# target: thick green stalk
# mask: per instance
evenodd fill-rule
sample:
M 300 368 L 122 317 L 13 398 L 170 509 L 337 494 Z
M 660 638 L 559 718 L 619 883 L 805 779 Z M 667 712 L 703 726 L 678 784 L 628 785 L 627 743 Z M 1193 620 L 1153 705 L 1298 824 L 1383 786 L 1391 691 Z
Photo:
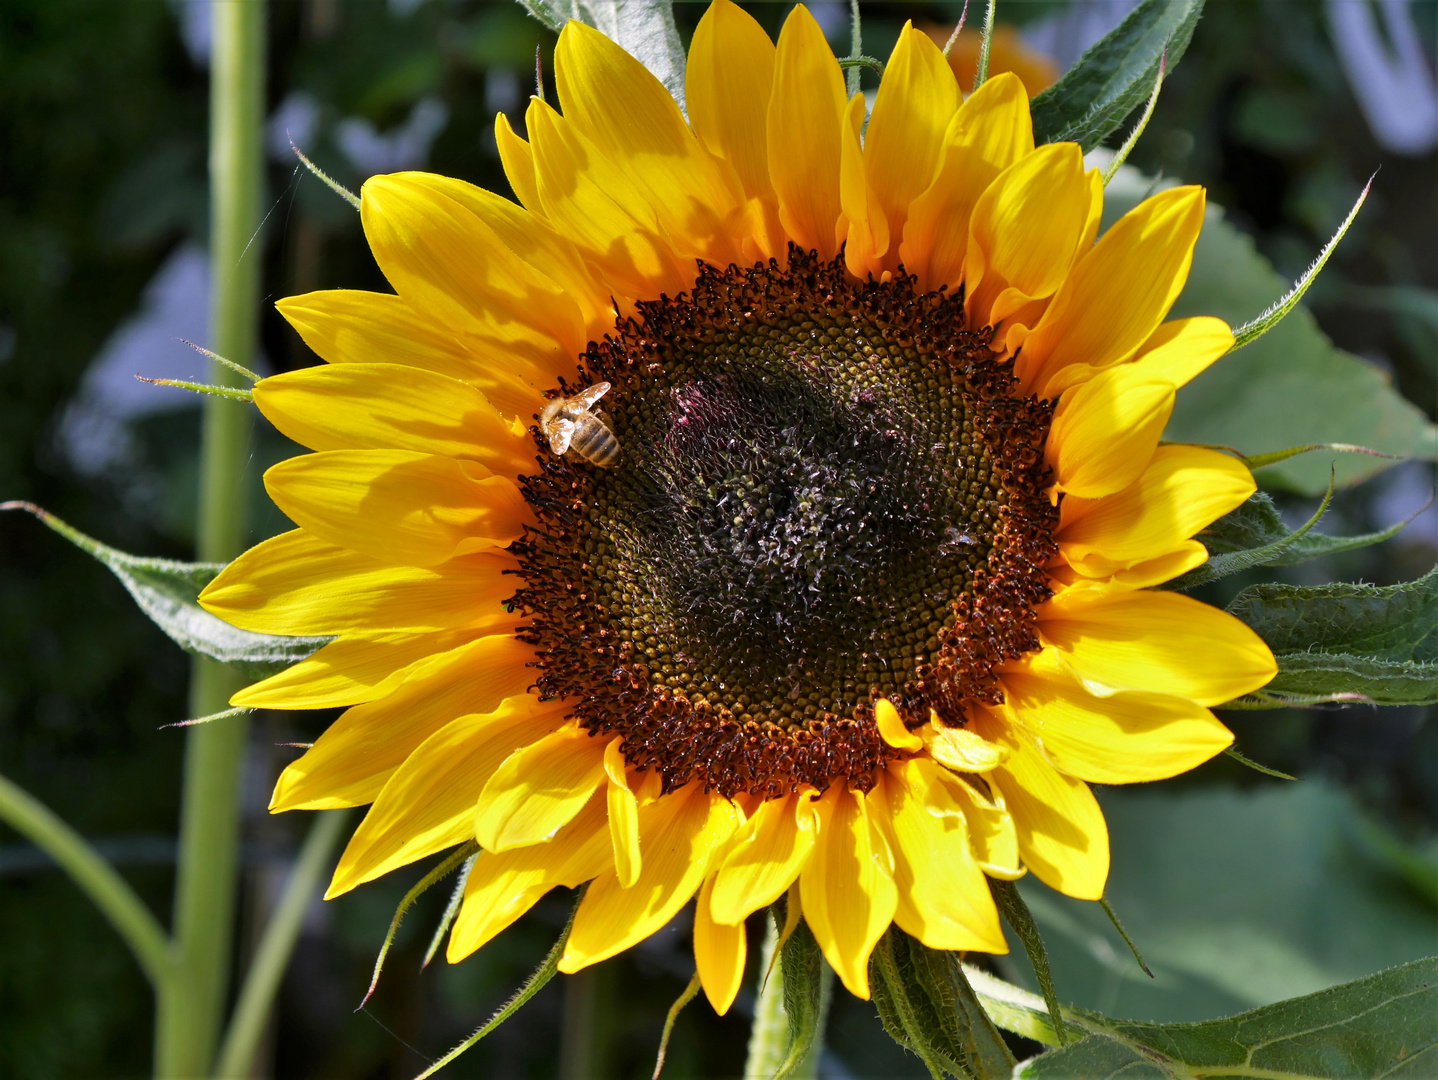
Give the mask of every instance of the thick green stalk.
M 766 918 L 766 934 L 763 945 L 759 970 L 761 983 L 750 1032 L 744 1080 L 770 1080 L 784 1061 L 789 1039 L 787 1015 L 783 1005 L 782 976 L 775 955 L 779 936 L 772 920 Z
M 170 1080 L 207 1075 L 212 1064 L 228 987 L 238 866 L 239 783 L 248 723 L 241 715 L 190 728 L 187 739 L 174 918 L 175 950 L 179 969 L 173 992 L 161 995 L 156 1028 L 155 1076 Z M 255 347 L 261 252 L 249 246 L 259 224 L 263 173 L 261 130 L 264 106 L 265 0 L 223 0 L 212 4 L 210 175 L 211 191 L 211 348 L 237 364 L 251 366 Z M 242 477 L 248 457 L 250 418 L 245 404 L 220 398 L 205 398 L 196 554 L 201 561 L 227 562 L 240 553 L 246 537 Z M 222 711 L 242 680 L 230 669 L 209 659 L 197 659 L 192 669 L 190 715 L 203 716 Z M 209 381 L 219 385 L 238 385 L 236 373 L 213 361 Z
M 216 1078 L 242 1078 L 252 1075 L 254 1060 L 269 1017 L 271 1006 L 303 924 L 305 913 L 315 898 L 325 873 L 333 867 L 332 852 L 351 813 L 343 810 L 321 812 L 316 816 L 279 900 L 266 925 L 258 948 L 246 974 L 218 1059 Z

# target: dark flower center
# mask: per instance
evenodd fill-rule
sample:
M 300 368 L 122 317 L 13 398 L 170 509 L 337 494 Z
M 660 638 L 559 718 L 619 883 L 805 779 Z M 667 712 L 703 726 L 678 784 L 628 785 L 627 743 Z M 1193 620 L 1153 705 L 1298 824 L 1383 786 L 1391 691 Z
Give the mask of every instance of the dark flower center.
M 915 292 L 910 278 L 856 284 L 842 267 L 792 249 L 789 268 L 701 269 L 692 293 L 647 303 L 584 356 L 580 385 L 613 384 L 598 408 L 621 448 L 613 468 L 597 468 L 573 453 L 555 458 L 541 437 L 541 472 L 523 482 L 540 527 L 515 546 L 526 582 L 515 600 L 532 617 L 522 635 L 537 647 L 540 693 L 572 698 L 580 722 L 597 734 L 620 733 L 629 762 L 659 769 L 669 789 L 697 776 L 726 795 L 745 790 L 767 795 L 842 778 L 863 789 L 890 751 L 873 725 L 873 701 L 889 697 L 912 725 L 936 710 L 947 723 L 963 723 L 965 701 L 999 701 L 994 665 L 1034 647 L 1032 606 L 1047 596 L 1042 570 L 1053 550 L 1042 450 L 1049 406 L 1012 396 L 1012 378 L 987 349 L 987 334 L 964 327 L 961 298 Z

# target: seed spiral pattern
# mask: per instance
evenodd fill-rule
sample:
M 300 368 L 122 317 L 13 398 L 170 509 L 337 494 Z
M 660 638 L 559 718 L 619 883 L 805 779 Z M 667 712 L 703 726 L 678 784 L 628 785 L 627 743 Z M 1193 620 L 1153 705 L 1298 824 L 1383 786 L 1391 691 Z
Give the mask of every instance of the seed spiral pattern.
M 867 791 L 876 767 L 895 753 L 877 734 L 872 703 L 888 697 L 911 726 L 926 722 L 932 708 L 946 724 L 964 723 L 966 702 L 1002 700 L 994 666 L 1037 647 L 1032 608 L 1049 595 L 1042 570 L 1055 550 L 1043 450 L 1052 404 L 1015 396 L 1012 376 L 987 348 L 988 332 L 964 326 L 962 296 L 918 293 L 910 277 L 856 283 L 842 264 L 791 248 L 788 263 L 718 270 L 702 265 L 692 292 L 641 304 L 602 341 L 589 344 L 575 388 L 608 380 L 604 417 L 624 449 L 619 468 L 601 469 L 549 453 L 536 427 L 540 470 L 520 482 L 539 524 L 514 545 L 525 583 L 512 602 L 530 618 L 519 635 L 536 647 L 539 693 L 571 700 L 580 723 L 596 734 L 622 733 L 628 763 L 660 771 L 666 791 L 695 778 L 728 796 L 744 790 L 771 798 L 803 784 L 822 789 L 840 778 Z

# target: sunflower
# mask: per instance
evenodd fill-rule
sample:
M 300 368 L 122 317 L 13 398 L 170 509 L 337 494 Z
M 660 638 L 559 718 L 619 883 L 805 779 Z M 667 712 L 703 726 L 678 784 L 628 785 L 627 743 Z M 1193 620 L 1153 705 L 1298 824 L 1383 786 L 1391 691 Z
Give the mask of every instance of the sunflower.
M 550 889 L 587 884 L 559 969 L 572 973 L 641 942 L 695 899 L 693 945 L 703 989 L 720 1013 L 732 1003 L 745 967 L 745 918 L 787 894 L 849 991 L 867 997 L 869 953 L 891 922 L 934 949 L 1005 951 L 987 879 L 1034 875 L 1070 897 L 1101 898 L 1109 861 L 1105 822 L 1088 785 L 1160 780 L 1196 766 L 1232 741 L 1209 708 L 1264 685 L 1276 670 L 1269 649 L 1235 618 L 1158 586 L 1206 559 L 1194 534 L 1255 491 L 1248 469 L 1221 452 L 1158 442 L 1178 387 L 1232 347 L 1230 328 L 1212 317 L 1162 321 L 1185 281 L 1205 207 L 1201 188 L 1163 190 L 1098 235 L 1103 184 L 1073 143 L 1035 146 L 1023 83 L 1001 74 L 965 99 L 937 45 L 911 26 L 901 32 L 867 119 L 811 14 L 796 7 L 775 43 L 736 5 L 716 0 L 696 29 L 686 71 L 687 120 L 660 82 L 599 32 L 571 21 L 555 49 L 559 108 L 532 99 L 521 138 L 498 116 L 497 145 L 518 203 L 453 179 L 413 172 L 370 178 L 359 207 L 368 242 L 395 294 L 327 290 L 281 301 L 278 308 L 327 365 L 263 379 L 253 400 L 280 431 L 313 450 L 267 472 L 269 494 L 298 527 L 245 552 L 202 593 L 206 609 L 251 632 L 334 636 L 312 657 L 235 695 L 236 706 L 347 709 L 277 781 L 273 811 L 371 805 L 338 863 L 329 897 L 455 845 L 479 844 L 447 949 L 456 962 L 507 928 Z

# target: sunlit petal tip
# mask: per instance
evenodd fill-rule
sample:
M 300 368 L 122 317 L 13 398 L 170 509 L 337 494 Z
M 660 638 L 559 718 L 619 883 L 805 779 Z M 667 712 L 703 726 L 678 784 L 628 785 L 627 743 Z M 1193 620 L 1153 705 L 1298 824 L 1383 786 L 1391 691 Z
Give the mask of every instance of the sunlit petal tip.
M 923 740 L 916 734 L 907 728 L 894 705 L 887 699 L 882 699 L 875 704 L 875 716 L 880 734 L 889 745 L 897 749 L 916 752 L 924 748 Z
M 1007 747 L 988 741 L 966 728 L 942 725 L 935 716 L 919 732 L 922 738 L 922 746 L 933 759 L 946 767 L 960 772 L 983 773 L 995 768 L 1008 757 L 1010 752 Z

